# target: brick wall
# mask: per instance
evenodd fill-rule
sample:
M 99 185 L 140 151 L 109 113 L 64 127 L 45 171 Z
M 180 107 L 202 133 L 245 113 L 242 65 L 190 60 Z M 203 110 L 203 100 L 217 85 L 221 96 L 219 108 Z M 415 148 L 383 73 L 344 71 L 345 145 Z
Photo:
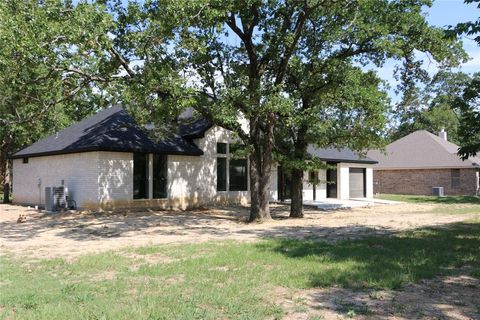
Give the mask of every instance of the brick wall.
M 452 189 L 452 178 L 451 169 L 427 169 L 395 170 L 374 170 L 374 193 L 395 194 L 432 195 L 432 187 L 444 187 L 445 195 L 474 195 L 477 187 L 477 169 L 471 168 L 460 169 L 460 186 Z
M 86 152 L 84 153 L 78 153 L 37 157 L 32 157 L 28 159 L 28 163 L 23 163 L 22 159 L 14 159 L 13 164 L 13 199 L 14 203 L 22 204 L 37 205 L 43 206 L 45 203 L 45 187 L 61 186 L 61 181 L 64 180 L 64 184 L 69 190 L 70 197 L 76 201 L 78 206 L 83 206 L 89 203 L 98 201 L 98 166 L 99 152 Z

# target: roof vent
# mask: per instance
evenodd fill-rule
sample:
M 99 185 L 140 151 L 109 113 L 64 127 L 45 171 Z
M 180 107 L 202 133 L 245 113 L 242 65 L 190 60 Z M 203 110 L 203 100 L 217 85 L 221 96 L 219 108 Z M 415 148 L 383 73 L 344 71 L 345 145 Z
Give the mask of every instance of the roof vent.
M 439 137 L 446 141 L 448 141 L 447 138 L 447 133 L 443 127 L 440 132 L 438 134 Z

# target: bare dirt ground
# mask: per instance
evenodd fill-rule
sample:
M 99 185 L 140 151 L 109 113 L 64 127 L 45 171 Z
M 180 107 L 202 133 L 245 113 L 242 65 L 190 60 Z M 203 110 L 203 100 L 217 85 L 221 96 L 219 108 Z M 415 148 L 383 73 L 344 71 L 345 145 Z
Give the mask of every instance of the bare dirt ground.
M 428 226 L 440 226 L 480 217 L 480 213 L 454 214 L 449 213 L 448 207 L 431 204 L 402 204 L 394 205 L 379 205 L 351 210 L 325 211 L 306 209 L 304 219 L 288 219 L 288 206 L 272 205 L 272 221 L 259 224 L 247 224 L 248 209 L 244 207 L 213 208 L 189 211 L 155 211 L 93 214 L 85 213 L 42 214 L 33 209 L 18 206 L 0 205 L 0 253 L 35 259 L 59 257 L 71 260 L 80 255 L 135 246 L 174 243 L 195 243 L 213 240 L 226 240 L 253 241 L 264 238 L 281 237 L 308 239 L 320 239 L 331 242 L 343 239 L 353 239 L 374 234 L 393 234 L 405 230 Z M 349 316 L 344 310 L 353 310 L 355 318 L 374 319 L 471 319 L 480 318 L 480 283 L 478 279 L 463 276 L 438 278 L 410 285 L 398 291 L 359 291 L 337 288 L 292 291 L 281 288 L 274 294 L 288 311 L 286 319 L 307 319 L 314 313 L 321 319 L 341 319 Z M 21 214 L 25 217 L 21 223 L 16 223 Z M 461 204 L 454 207 L 461 208 Z
M 438 277 L 434 279 L 424 280 L 417 284 L 410 284 L 399 290 L 352 290 L 341 288 L 335 288 L 299 290 L 294 291 L 284 288 L 277 288 L 276 293 L 276 299 L 282 301 L 282 307 L 288 312 L 284 320 L 303 319 L 311 319 L 313 314 L 320 319 L 332 320 L 349 318 L 362 319 L 389 319 L 396 320 L 419 319 L 429 320 L 438 319 L 452 319 L 461 320 L 480 319 L 480 280 L 469 276 L 461 275 L 457 276 Z
M 83 254 L 111 250 L 131 246 L 142 246 L 154 244 L 181 243 L 193 243 L 226 239 L 250 241 L 270 237 L 285 237 L 307 239 L 322 239 L 328 241 L 356 238 L 374 234 L 390 234 L 404 230 L 427 226 L 448 224 L 475 217 L 475 214 L 451 214 L 439 212 L 437 205 L 402 204 L 398 205 L 381 205 L 350 210 L 326 211 L 306 209 L 304 219 L 288 219 L 288 206 L 272 205 L 272 221 L 259 224 L 248 224 L 244 222 L 248 214 L 248 207 L 230 207 L 189 211 L 157 211 L 91 214 L 84 213 L 43 214 L 29 208 L 18 206 L 0 205 L 0 248 L 16 255 L 25 256 L 32 258 L 70 258 Z M 26 216 L 23 223 L 16 223 L 20 215 Z

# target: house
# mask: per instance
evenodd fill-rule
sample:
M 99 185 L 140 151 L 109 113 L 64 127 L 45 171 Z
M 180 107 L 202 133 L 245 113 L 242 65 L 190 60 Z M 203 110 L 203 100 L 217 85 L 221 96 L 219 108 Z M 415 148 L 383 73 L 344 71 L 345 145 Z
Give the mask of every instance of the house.
M 385 153 L 376 150 L 368 152 L 368 156 L 379 161 L 374 167 L 374 193 L 422 195 L 432 195 L 432 187 L 443 187 L 445 195 L 474 195 L 479 192 L 479 181 L 480 157 L 471 157 L 464 161 L 457 155 L 458 146 L 448 141 L 446 132 L 442 130 L 438 136 L 424 130 L 420 130 L 412 133 L 388 145 Z
M 199 119 L 180 126 L 177 133 L 166 132 L 159 141 L 151 139 L 147 129 L 140 128 L 126 111 L 116 107 L 112 107 L 35 143 L 13 155 L 13 203 L 45 206 L 46 187 L 66 186 L 69 197 L 74 200 L 79 208 L 96 210 L 102 209 L 142 207 L 181 208 L 216 203 L 249 203 L 249 179 L 247 159 L 239 159 L 231 156 L 231 149 L 235 146 L 233 137 L 228 130 L 213 125 L 204 119 Z M 311 148 L 320 158 L 332 165 L 332 169 L 306 174 L 306 178 L 318 175 L 318 181 L 313 185 L 305 182 L 304 191 L 305 199 L 323 199 L 329 197 L 345 199 L 352 197 L 371 197 L 373 193 L 372 167 L 375 161 L 361 157 L 352 151 L 331 149 L 323 150 Z M 271 200 L 288 197 L 288 175 L 276 167 L 272 173 Z

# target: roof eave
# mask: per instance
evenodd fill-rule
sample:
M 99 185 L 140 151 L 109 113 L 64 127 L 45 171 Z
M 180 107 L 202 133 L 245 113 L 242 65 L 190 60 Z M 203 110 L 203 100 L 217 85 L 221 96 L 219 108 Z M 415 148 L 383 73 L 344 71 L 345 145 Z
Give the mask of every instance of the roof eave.
M 61 150 L 46 152 L 26 154 L 14 154 L 8 158 L 12 159 L 31 158 L 36 157 L 48 156 L 57 155 L 78 153 L 93 152 L 113 152 L 136 153 L 134 152 L 143 153 L 151 153 L 156 154 L 175 155 L 200 156 L 204 154 L 203 150 L 194 151 L 166 151 L 144 150 L 139 150 L 129 149 L 131 150 L 116 148 L 84 148 L 86 149 L 65 150 Z

